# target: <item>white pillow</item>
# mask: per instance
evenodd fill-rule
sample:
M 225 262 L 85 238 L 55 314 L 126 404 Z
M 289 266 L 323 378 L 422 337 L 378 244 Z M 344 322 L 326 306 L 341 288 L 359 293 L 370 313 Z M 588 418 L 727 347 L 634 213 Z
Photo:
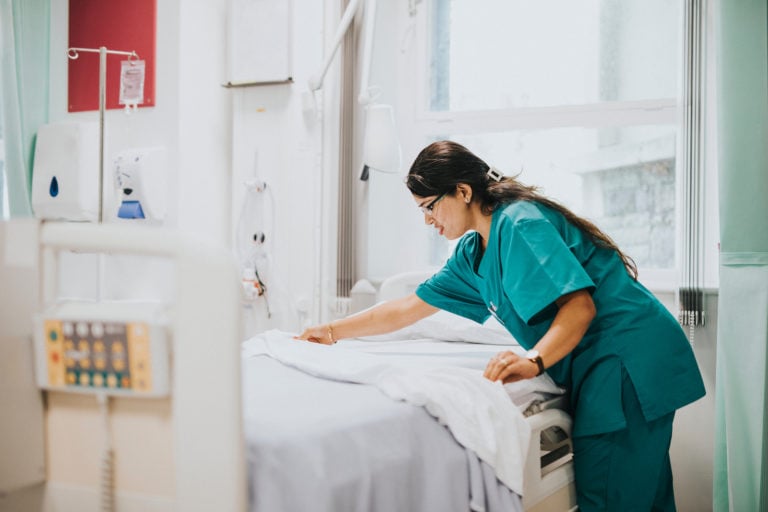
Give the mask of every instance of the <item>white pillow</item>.
M 385 334 L 361 337 L 362 340 L 379 341 L 393 341 L 417 339 L 433 339 L 445 341 L 454 341 L 502 345 L 519 345 L 508 331 L 492 316 L 484 323 L 480 324 L 468 319 L 441 309 L 440 311 L 402 329 Z

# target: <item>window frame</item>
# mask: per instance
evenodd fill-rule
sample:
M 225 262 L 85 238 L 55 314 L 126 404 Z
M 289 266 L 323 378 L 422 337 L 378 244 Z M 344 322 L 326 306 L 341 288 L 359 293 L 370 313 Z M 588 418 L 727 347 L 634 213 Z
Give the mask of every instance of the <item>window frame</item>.
M 674 291 L 678 285 L 680 270 L 680 245 L 681 195 L 679 173 L 681 107 L 678 98 L 660 98 L 648 100 L 616 101 L 571 105 L 486 110 L 430 111 L 429 106 L 430 82 L 430 22 L 434 1 L 426 0 L 420 4 L 412 19 L 405 21 L 412 25 L 403 27 L 402 32 L 410 37 L 408 44 L 401 50 L 405 57 L 399 60 L 397 75 L 410 78 L 397 81 L 396 89 L 398 124 L 401 134 L 401 144 L 405 155 L 416 155 L 426 140 L 439 134 L 466 135 L 522 130 L 543 130 L 574 127 L 589 129 L 651 125 L 675 126 L 676 138 L 675 164 L 676 214 L 675 266 L 667 269 L 640 268 L 640 281 L 655 291 Z M 705 181 L 710 182 L 705 189 L 712 190 L 713 165 L 705 165 Z M 715 232 L 709 227 L 707 236 L 711 239 Z M 709 281 L 712 285 L 711 272 Z

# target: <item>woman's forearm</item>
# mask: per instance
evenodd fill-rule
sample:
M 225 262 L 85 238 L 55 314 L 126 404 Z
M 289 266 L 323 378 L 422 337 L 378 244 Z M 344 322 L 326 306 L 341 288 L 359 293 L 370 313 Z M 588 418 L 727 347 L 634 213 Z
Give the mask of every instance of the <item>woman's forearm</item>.
M 589 293 L 585 289 L 562 296 L 557 301 L 558 311 L 552 323 L 546 333 L 537 343 L 534 348 L 538 351 L 545 368 L 551 367 L 572 351 L 578 344 L 583 337 L 596 313 L 595 305 Z M 539 364 L 532 359 L 520 355 L 512 351 L 505 351 L 498 354 L 490 360 L 484 372 L 484 376 L 493 381 L 500 380 L 505 383 L 536 377 L 540 372 Z
M 585 289 L 562 297 L 558 302 L 559 309 L 547 333 L 540 339 L 535 348 L 541 356 L 546 368 L 552 366 L 571 352 L 583 337 L 596 313 L 595 305 L 589 293 Z
M 335 339 L 350 338 L 392 332 L 412 324 L 438 311 L 438 309 L 428 304 L 415 295 L 415 293 L 405 297 L 385 302 L 362 312 L 334 321 L 330 324 Z

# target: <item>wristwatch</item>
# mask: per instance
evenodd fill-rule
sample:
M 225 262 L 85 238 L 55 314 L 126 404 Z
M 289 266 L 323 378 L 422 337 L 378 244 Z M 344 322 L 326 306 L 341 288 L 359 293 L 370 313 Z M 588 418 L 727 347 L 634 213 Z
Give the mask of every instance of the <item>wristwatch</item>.
M 539 372 L 538 370 L 537 376 L 542 374 L 546 370 L 544 365 L 543 360 L 538 351 L 534 349 L 535 350 L 530 350 L 526 352 L 526 358 L 537 365 Z

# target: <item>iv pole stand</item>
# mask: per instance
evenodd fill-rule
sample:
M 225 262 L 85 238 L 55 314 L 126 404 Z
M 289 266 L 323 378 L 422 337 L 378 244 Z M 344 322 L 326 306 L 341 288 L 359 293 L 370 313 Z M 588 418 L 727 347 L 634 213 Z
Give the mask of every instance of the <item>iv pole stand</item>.
M 138 59 L 138 54 L 134 51 L 129 52 L 110 50 L 102 46 L 97 49 L 72 47 L 67 50 L 68 59 L 76 60 L 79 56 L 79 52 L 99 53 L 99 170 L 98 187 L 99 193 L 98 222 L 102 224 L 103 218 L 103 199 L 104 145 L 104 128 L 105 124 L 104 120 L 106 105 L 106 74 L 107 54 L 121 55 L 128 56 L 130 61 L 131 58 Z

